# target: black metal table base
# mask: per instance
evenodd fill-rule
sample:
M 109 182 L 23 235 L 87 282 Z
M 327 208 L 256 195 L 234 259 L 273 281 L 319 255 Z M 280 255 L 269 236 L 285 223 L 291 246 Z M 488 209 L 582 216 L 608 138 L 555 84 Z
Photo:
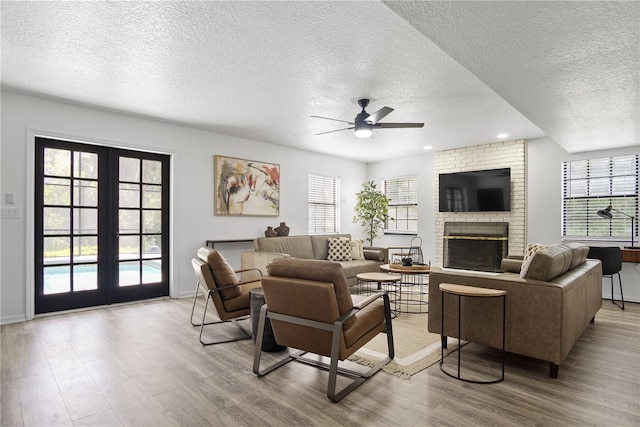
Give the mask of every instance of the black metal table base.
M 460 338 L 461 334 L 461 297 L 473 298 L 473 296 L 467 295 L 451 294 L 458 297 L 458 333 L 457 337 L 458 343 L 458 347 L 449 354 L 457 352 L 457 370 L 456 374 L 451 373 L 446 371 L 443 365 L 445 356 L 444 354 L 446 341 L 447 337 L 444 334 L 444 302 L 445 292 L 442 292 L 441 297 L 441 320 L 442 334 L 443 332 L 441 343 L 441 359 L 439 365 L 441 371 L 450 377 L 466 382 L 478 384 L 491 384 L 500 382 L 504 380 L 505 366 L 505 359 L 506 315 L 506 301 L 505 294 L 498 296 L 502 298 L 502 338 L 501 361 L 501 375 L 499 378 L 490 380 L 475 380 L 462 377 L 460 373 L 461 371 L 461 342 Z

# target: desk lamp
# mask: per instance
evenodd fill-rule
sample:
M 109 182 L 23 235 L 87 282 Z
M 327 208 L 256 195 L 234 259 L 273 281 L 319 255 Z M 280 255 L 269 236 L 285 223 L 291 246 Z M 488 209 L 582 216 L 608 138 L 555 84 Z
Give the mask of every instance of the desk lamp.
M 634 246 L 634 222 L 636 218 L 621 211 L 615 209 L 614 210 L 610 204 L 608 207 L 602 210 L 597 210 L 597 215 L 603 218 L 610 219 L 614 218 L 611 211 L 614 211 L 624 215 L 631 219 L 631 246 L 625 246 L 625 249 L 640 249 L 640 247 Z

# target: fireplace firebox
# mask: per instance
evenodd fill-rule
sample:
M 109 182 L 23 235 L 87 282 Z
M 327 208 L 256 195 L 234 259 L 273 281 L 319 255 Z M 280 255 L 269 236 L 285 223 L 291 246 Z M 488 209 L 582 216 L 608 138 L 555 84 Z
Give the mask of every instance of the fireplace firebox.
M 508 223 L 504 222 L 446 222 L 444 226 L 443 241 L 443 267 L 481 271 L 494 272 L 501 272 L 501 260 L 508 255 Z

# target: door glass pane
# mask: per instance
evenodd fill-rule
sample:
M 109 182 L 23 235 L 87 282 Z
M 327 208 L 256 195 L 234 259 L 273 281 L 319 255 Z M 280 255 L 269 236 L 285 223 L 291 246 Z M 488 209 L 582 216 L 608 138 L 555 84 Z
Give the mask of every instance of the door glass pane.
M 123 262 L 119 263 L 119 287 L 136 285 L 140 284 L 140 262 L 136 261 L 132 262 Z
M 143 160 L 143 177 L 142 182 L 149 184 L 162 184 L 162 165 L 160 161 Z
M 162 211 L 155 211 L 145 210 L 142 212 L 143 224 L 143 233 L 160 233 L 162 224 L 161 225 Z
M 161 256 L 161 235 L 145 235 L 143 238 L 143 255 L 146 257 L 151 257 L 153 258 Z
M 160 209 L 162 206 L 162 187 L 157 185 L 143 185 L 143 208 L 147 208 Z
M 97 268 L 97 264 L 90 264 L 88 265 L 75 265 L 73 269 L 74 275 L 73 285 L 74 291 L 94 290 L 98 288 Z
M 140 240 L 139 236 L 119 236 L 119 260 L 131 259 L 135 259 L 140 258 L 139 248 Z
M 140 207 L 140 186 L 137 184 L 126 184 L 120 183 L 119 188 L 119 207 L 138 208 Z
M 52 175 L 69 177 L 71 169 L 71 151 L 49 148 L 44 148 L 44 175 Z
M 45 295 L 70 292 L 71 288 L 70 279 L 70 266 L 56 266 L 54 267 L 45 267 L 43 270 L 43 291 Z
M 61 263 L 66 263 L 70 262 L 70 237 L 45 237 L 43 240 L 43 258 L 44 264 Z
M 73 201 L 74 205 L 79 206 L 97 206 L 98 193 L 97 188 L 97 182 L 93 181 L 79 180 L 74 180 L 74 194 Z
M 140 233 L 140 212 L 137 210 L 119 209 L 119 233 L 123 234 L 136 233 Z
M 70 179 L 52 178 L 44 178 L 43 200 L 45 205 L 70 205 Z
M 147 261 L 143 262 L 142 271 L 142 281 L 144 284 L 151 283 L 157 283 L 162 281 L 161 266 L 162 265 L 161 260 L 155 260 L 151 261 Z
M 98 214 L 98 209 L 88 208 L 75 208 L 74 213 L 73 224 L 74 222 L 73 233 L 76 234 L 98 234 L 97 226 Z
M 74 262 L 86 262 L 97 261 L 97 236 L 84 236 L 82 237 L 74 237 L 73 241 L 74 243 L 74 255 Z
M 43 208 L 44 216 L 43 220 L 44 229 L 43 227 L 44 234 L 70 234 L 70 215 L 71 209 L 67 208 Z
M 98 156 L 96 153 L 78 152 L 74 152 L 74 172 L 73 176 L 77 178 L 98 179 Z
M 119 162 L 119 181 L 136 182 L 140 182 L 140 159 L 134 158 L 120 157 Z

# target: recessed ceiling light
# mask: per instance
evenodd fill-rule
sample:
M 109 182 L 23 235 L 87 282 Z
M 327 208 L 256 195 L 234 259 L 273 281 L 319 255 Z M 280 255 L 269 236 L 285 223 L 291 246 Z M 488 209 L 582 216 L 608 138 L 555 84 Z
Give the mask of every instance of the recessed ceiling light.
M 508 137 L 510 135 L 507 133 L 501 133 L 496 136 L 499 139 L 503 139 Z
M 429 150 L 433 149 L 433 147 L 428 145 L 426 146 L 424 146 L 423 149 L 425 150 Z

